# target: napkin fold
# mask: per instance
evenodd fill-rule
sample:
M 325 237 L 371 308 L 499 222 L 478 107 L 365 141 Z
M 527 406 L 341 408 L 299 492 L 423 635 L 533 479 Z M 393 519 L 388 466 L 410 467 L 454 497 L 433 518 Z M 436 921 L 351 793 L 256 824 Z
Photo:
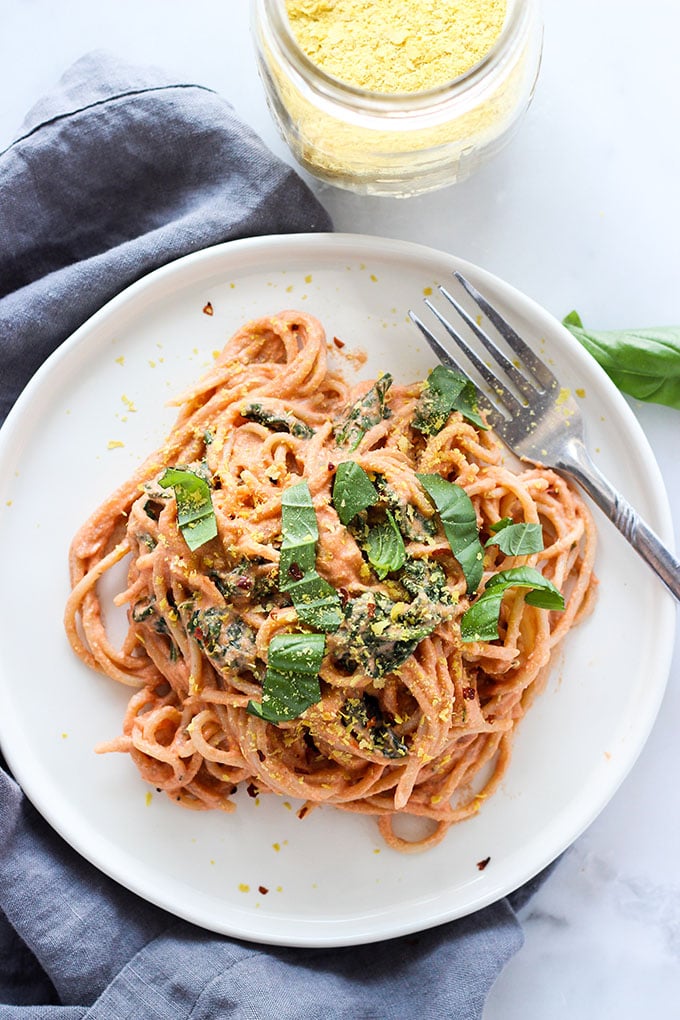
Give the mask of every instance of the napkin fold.
M 221 97 L 199 85 L 181 82 L 156 69 L 129 67 L 108 53 L 87 54 L 66 73 L 56 89 L 30 112 L 15 141 L 0 156 L 0 421 L 6 415 L 23 386 L 46 357 L 102 304 L 138 277 L 182 255 L 225 240 L 252 235 L 332 229 L 328 215 L 295 172 L 271 154 Z M 487 992 L 504 964 L 521 945 L 522 933 L 510 900 L 503 900 L 471 916 L 409 937 L 344 949 L 291 949 L 256 945 L 209 933 L 178 919 L 124 889 L 81 858 L 43 821 L 7 770 L 0 768 L 0 1020 L 213 1020 L 220 1018 L 389 1020 L 418 1014 L 420 1018 L 479 1019 Z M 532 891 L 526 886 L 513 902 L 515 906 Z

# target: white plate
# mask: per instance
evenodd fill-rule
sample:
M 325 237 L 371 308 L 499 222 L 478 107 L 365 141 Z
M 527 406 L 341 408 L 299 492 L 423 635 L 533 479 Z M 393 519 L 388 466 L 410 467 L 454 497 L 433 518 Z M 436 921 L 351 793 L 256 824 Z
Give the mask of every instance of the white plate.
M 0 548 L 6 604 L 0 619 L 0 739 L 10 766 L 37 809 L 84 857 L 139 895 L 205 928 L 251 940 L 301 946 L 332 946 L 374 941 L 429 927 L 476 910 L 514 889 L 537 873 L 572 842 L 606 804 L 637 757 L 655 718 L 669 670 L 675 616 L 672 598 L 609 524 L 598 514 L 600 594 L 595 614 L 570 635 L 547 688 L 520 726 L 512 765 L 500 790 L 474 819 L 451 829 L 443 844 L 425 854 L 401 855 L 383 847 L 372 819 L 322 808 L 299 821 L 292 806 L 275 797 L 241 798 L 235 815 L 184 811 L 143 784 L 129 756 L 95 756 L 93 746 L 119 733 L 128 691 L 84 667 L 71 652 L 61 627 L 62 608 L 68 592 L 67 553 L 71 537 L 83 520 L 162 438 L 176 415 L 164 402 L 201 373 L 227 338 L 244 320 L 294 306 L 314 314 L 348 346 L 369 351 L 362 375 L 390 369 L 401 381 L 423 378 L 434 360 L 405 316 L 408 307 L 420 308 L 425 291 L 460 267 L 489 292 L 529 337 L 543 338 L 565 387 L 586 391 L 581 401 L 594 455 L 604 471 L 668 543 L 671 539 L 670 514 L 657 465 L 629 407 L 590 358 L 552 317 L 506 284 L 451 256 L 415 245 L 352 235 L 304 235 L 237 241 L 196 253 L 153 273 L 110 302 L 53 355 L 28 386 L 0 434 Z

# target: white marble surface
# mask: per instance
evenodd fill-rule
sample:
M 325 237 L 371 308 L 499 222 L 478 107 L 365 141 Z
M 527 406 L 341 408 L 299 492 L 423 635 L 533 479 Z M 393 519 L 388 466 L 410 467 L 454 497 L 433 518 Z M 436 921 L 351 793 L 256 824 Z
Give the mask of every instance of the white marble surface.
M 587 322 L 600 328 L 680 323 L 680 131 L 678 125 L 680 7 L 676 0 L 569 0 L 544 0 L 545 53 L 536 97 L 519 134 L 508 149 L 468 183 L 410 201 L 363 199 L 325 187 L 316 188 L 340 229 L 410 239 L 450 251 L 484 266 L 525 291 L 559 317 L 576 305 Z M 656 726 L 638 762 L 608 806 L 562 860 L 554 874 L 522 913 L 527 942 L 501 975 L 486 1005 L 485 1020 L 559 1020 L 680 1016 L 680 785 L 677 781 L 680 716 L 680 657 L 677 646 L 668 691 Z M 0 0 L 0 151 L 10 140 L 28 109 L 74 59 L 92 48 L 107 47 L 132 60 L 161 65 L 222 92 L 279 156 L 289 158 L 270 121 L 256 73 L 250 44 L 247 0 Z M 680 533 L 679 411 L 633 404 L 663 471 L 673 511 L 676 534 Z

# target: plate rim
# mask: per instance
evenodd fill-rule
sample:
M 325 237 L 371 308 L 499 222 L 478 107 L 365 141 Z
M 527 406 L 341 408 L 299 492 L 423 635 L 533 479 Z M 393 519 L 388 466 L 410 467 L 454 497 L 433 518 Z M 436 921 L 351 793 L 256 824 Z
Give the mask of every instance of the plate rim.
M 108 301 L 56 348 L 27 383 L 0 429 L 0 468 L 4 464 L 6 451 L 49 375 L 83 345 L 87 346 L 90 335 L 155 288 L 164 286 L 167 280 L 215 264 L 218 273 L 220 260 L 242 250 L 253 254 L 303 246 L 311 262 L 323 249 L 340 257 L 343 251 L 355 258 L 372 254 L 380 258 L 392 257 L 471 269 L 478 278 L 487 279 L 507 293 L 532 318 L 549 321 L 552 328 L 559 327 L 563 343 L 573 357 L 600 373 L 615 407 L 644 453 L 653 483 L 652 500 L 656 513 L 655 529 L 672 549 L 673 531 L 670 504 L 659 466 L 644 432 L 627 401 L 563 325 L 553 315 L 526 294 L 489 271 L 457 255 L 416 242 L 355 233 L 321 232 L 309 234 L 276 234 L 226 241 L 177 258 L 142 276 Z M 166 901 L 151 894 L 132 879 L 104 866 L 93 851 L 73 836 L 35 790 L 27 789 L 21 779 L 23 765 L 14 758 L 12 742 L 3 737 L 3 725 L 0 719 L 0 740 L 10 768 L 18 777 L 26 795 L 50 826 L 81 856 L 116 882 L 157 906 L 206 929 L 250 941 L 294 947 L 325 947 L 367 944 L 434 927 L 456 917 L 466 916 L 495 902 L 536 875 L 580 835 L 604 809 L 634 765 L 647 740 L 659 710 L 669 676 L 674 644 L 675 605 L 669 593 L 662 612 L 665 647 L 656 650 L 660 657 L 659 671 L 663 676 L 643 727 L 636 732 L 635 748 L 617 772 L 617 782 L 609 786 L 606 797 L 582 818 L 577 831 L 539 866 L 531 865 L 510 889 L 505 882 L 489 882 L 487 892 L 460 912 L 433 909 L 427 921 L 395 923 L 392 917 L 389 929 L 368 926 L 352 935 L 345 929 L 358 921 L 301 919 L 295 921 L 297 929 L 310 929 L 310 934 L 301 936 L 300 932 L 267 936 L 257 927 L 227 925 L 224 929 L 167 905 Z M 319 931 L 320 927 L 343 929 L 335 934 Z

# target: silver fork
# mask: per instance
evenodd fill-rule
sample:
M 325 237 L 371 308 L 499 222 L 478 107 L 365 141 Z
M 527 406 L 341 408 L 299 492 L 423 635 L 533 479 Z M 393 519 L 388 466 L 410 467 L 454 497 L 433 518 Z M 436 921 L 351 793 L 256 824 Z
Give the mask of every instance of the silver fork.
M 455 277 L 495 329 L 512 353 L 510 359 L 493 339 L 444 286 L 439 287 L 440 292 L 481 343 L 501 371 L 495 373 L 429 299 L 424 302 L 489 388 L 484 395 L 471 376 L 425 323 L 410 309 L 409 315 L 441 362 L 466 376 L 476 386 L 479 407 L 486 411 L 489 423 L 510 449 L 520 458 L 553 468 L 578 483 L 608 517 L 631 545 L 657 574 L 676 598 L 680 601 L 680 564 L 635 510 L 609 482 L 594 464 L 586 448 L 580 411 L 553 373 L 482 294 L 461 273 L 453 272 Z

